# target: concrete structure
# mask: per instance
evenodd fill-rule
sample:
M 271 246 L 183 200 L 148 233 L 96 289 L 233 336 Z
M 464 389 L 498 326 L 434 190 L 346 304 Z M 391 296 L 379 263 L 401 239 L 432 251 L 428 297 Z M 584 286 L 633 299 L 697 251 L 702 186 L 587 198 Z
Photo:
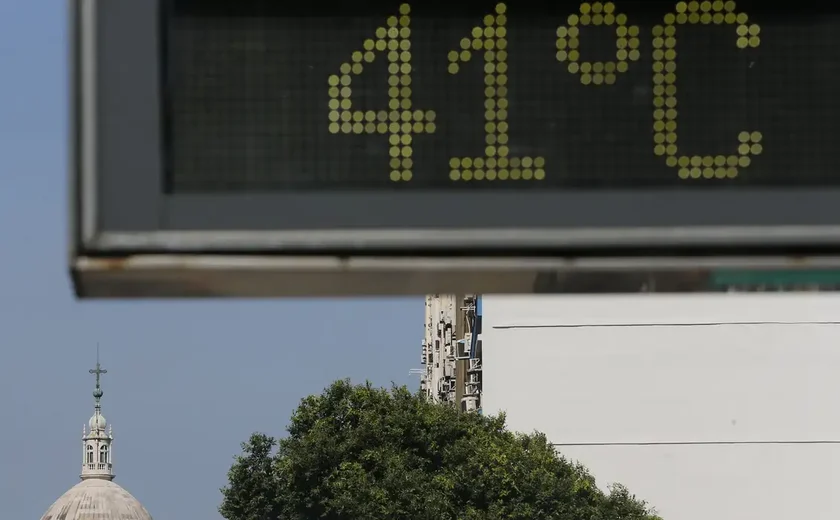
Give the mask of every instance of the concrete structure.
M 840 297 L 831 295 L 735 295 L 586 297 L 482 297 L 483 318 L 484 412 L 490 414 L 506 411 L 510 428 L 521 431 L 543 430 L 566 457 L 580 461 L 590 468 L 602 486 L 618 481 L 654 506 L 665 520 L 789 520 L 793 518 L 832 520 L 840 518 L 840 318 Z
M 95 411 L 88 424 L 88 429 L 83 428 L 82 444 L 83 460 L 80 482 L 65 493 L 43 515 L 41 520 L 152 520 L 151 516 L 141 504 L 128 492 L 113 481 L 112 446 L 113 438 L 112 431 L 101 411 L 101 398 L 103 394 L 100 384 L 100 375 L 108 371 L 102 369 L 97 359 L 96 368 L 89 371 L 96 375 L 96 384 L 93 394 L 95 401 Z

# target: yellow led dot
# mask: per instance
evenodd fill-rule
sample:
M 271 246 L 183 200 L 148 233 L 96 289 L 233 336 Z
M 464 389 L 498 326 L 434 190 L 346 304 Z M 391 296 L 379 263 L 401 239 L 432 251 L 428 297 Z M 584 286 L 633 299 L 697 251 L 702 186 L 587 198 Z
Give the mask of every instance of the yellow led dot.
M 497 33 L 498 36 L 504 36 L 504 29 L 503 27 L 506 23 L 506 16 L 504 15 L 498 15 L 496 18 L 496 25 L 498 26 Z M 503 34 L 499 34 L 499 30 L 501 30 Z
M 628 54 L 628 58 L 632 61 L 637 61 L 640 57 L 640 51 L 636 49 L 631 49 Z
M 755 36 L 759 35 L 760 31 L 760 26 L 755 24 L 749 26 L 749 34 L 753 36 Z
M 623 61 L 618 63 L 617 62 L 616 68 L 617 72 L 621 73 L 625 72 L 629 69 L 629 65 L 625 62 Z
M 688 18 L 688 22 L 692 24 L 696 24 L 699 23 L 700 19 L 700 14 L 695 12 L 693 12 L 689 14 Z
M 525 180 L 530 180 L 533 176 L 533 170 L 529 169 L 523 169 L 522 174 L 522 179 Z
M 729 24 L 733 24 L 736 23 L 736 18 L 737 18 L 735 14 L 730 12 L 725 15 L 724 19 L 725 23 Z
M 473 176 L 475 180 L 480 180 L 484 179 L 485 173 L 484 171 L 479 169 L 480 170 L 476 170 L 473 172 Z
M 402 172 L 402 181 L 406 182 L 411 180 L 413 175 L 412 176 L 412 171 L 406 170 Z
M 757 155 L 761 153 L 763 149 L 762 145 L 755 143 L 757 144 L 753 144 L 750 148 L 750 153 L 754 155 Z
M 496 23 L 496 19 L 493 15 L 487 14 L 489 15 L 485 15 L 483 19 L 483 23 L 487 26 L 491 26 Z
M 561 50 L 556 53 L 556 56 L 557 60 L 562 62 L 567 60 L 568 58 L 568 54 L 564 51 Z
M 611 85 L 615 83 L 617 79 L 616 75 L 612 73 L 606 73 L 604 76 L 604 80 L 605 84 Z
M 719 12 L 718 13 L 714 13 L 712 19 L 714 24 L 722 24 L 724 21 L 724 14 Z
M 582 2 L 579 7 L 579 10 L 581 14 L 586 14 L 590 13 L 592 9 L 592 5 L 590 3 L 586 2 Z
M 690 175 L 690 170 L 687 168 L 680 168 L 678 171 L 678 176 L 682 179 L 688 179 Z
M 603 24 L 604 20 L 604 16 L 600 14 L 595 14 L 594 16 L 593 14 L 591 21 L 593 25 L 598 26 Z
M 579 17 L 575 14 L 570 14 L 567 19 L 568 25 L 572 26 L 577 25 L 579 21 Z
M 497 152 L 497 150 L 495 146 L 488 146 L 485 148 L 485 152 L 487 156 L 495 156 Z
M 587 14 L 584 14 L 580 16 L 579 21 L 580 25 L 590 25 L 591 21 L 591 16 Z
M 472 165 L 472 159 L 468 157 L 466 158 L 461 159 L 461 167 L 469 169 Z
M 396 182 L 400 181 L 401 177 L 401 172 L 396 170 L 390 172 L 390 179 L 395 182 Z
M 681 1 L 676 4 L 676 5 L 675 9 L 677 13 L 681 13 L 686 11 L 687 7 L 687 6 L 686 2 L 682 1 Z
M 664 155 L 666 150 L 664 145 L 660 144 L 656 144 L 658 145 L 655 145 L 654 150 L 655 155 L 660 156 Z
M 566 27 L 564 26 L 559 26 L 556 32 L 556 36 L 559 38 L 564 38 L 566 37 L 568 32 Z
M 580 75 L 580 82 L 585 85 L 592 83 L 592 78 L 590 74 L 584 73 Z
M 510 178 L 514 180 L 518 180 L 521 176 L 521 170 L 517 168 L 512 168 L 510 171 Z
M 748 21 L 748 15 L 745 13 L 738 13 L 736 16 L 736 21 L 740 24 L 746 24 Z
M 703 169 L 703 177 L 707 179 L 709 179 L 714 178 L 715 172 L 716 171 L 712 168 L 707 167 Z
M 389 165 L 392 170 L 394 170 L 400 168 L 402 164 L 401 160 L 398 158 L 391 158 L 389 161 Z
M 464 170 L 461 174 L 461 176 L 462 180 L 467 181 L 472 180 L 473 176 L 473 174 L 471 170 Z
M 666 146 L 666 154 L 671 155 L 676 155 L 677 151 L 677 146 L 674 144 L 670 144 Z
M 505 13 L 506 11 L 506 5 L 503 3 L 498 3 L 495 8 L 496 13 L 501 15 Z
M 556 41 L 556 47 L 561 50 L 565 49 L 566 48 L 568 43 L 566 39 L 567 38 L 558 38 Z
M 387 37 L 391 39 L 397 39 L 399 36 L 399 30 L 396 26 L 397 22 L 395 18 L 394 19 L 394 26 L 388 29 L 387 33 Z
M 741 25 L 736 28 L 736 34 L 739 36 L 745 36 L 749 33 L 749 28 L 745 25 Z
M 734 167 L 729 167 L 731 168 L 727 168 L 726 173 L 728 178 L 736 178 L 738 175 L 738 169 Z
M 670 167 L 676 167 L 678 164 L 678 158 L 673 156 L 668 156 L 666 159 L 666 165 Z
M 700 6 L 700 10 L 704 12 L 709 12 L 712 8 L 712 4 L 709 0 L 705 0 L 701 2 Z
M 399 157 L 401 150 L 399 146 L 391 146 L 389 149 L 389 153 L 391 157 Z
M 731 0 L 724 2 L 724 10 L 728 12 L 731 12 L 735 10 L 736 6 L 736 5 L 735 1 Z
M 410 22 L 410 17 L 406 16 L 401 16 L 399 19 L 399 25 L 403 27 L 405 27 L 409 26 Z
M 355 74 L 361 74 L 363 70 L 363 65 L 360 63 L 354 63 L 351 68 L 351 71 Z
M 404 3 L 400 5 L 399 10 L 400 14 L 405 15 L 411 14 L 410 13 L 410 6 L 408 3 Z
M 503 168 L 499 170 L 497 175 L 499 180 L 507 180 L 509 177 L 509 172 L 508 170 Z
M 712 10 L 715 11 L 722 11 L 724 8 L 724 4 L 723 0 L 715 0 L 712 4 Z
M 750 47 L 757 48 L 760 44 L 760 37 L 756 36 L 753 36 L 749 38 L 748 42 Z
M 342 133 L 343 133 L 347 134 L 352 133 L 353 127 L 352 123 L 346 121 L 342 123 L 341 128 Z
M 757 143 L 761 141 L 762 140 L 762 136 L 761 132 L 755 131 L 750 134 L 750 140 L 755 143 Z
M 447 57 L 450 62 L 454 62 L 458 61 L 459 57 L 459 55 L 458 51 L 453 50 L 448 53 Z
M 451 169 L 456 169 L 460 167 L 461 165 L 461 161 L 460 159 L 456 157 L 457 158 L 450 158 L 449 164 Z
M 714 176 L 719 179 L 722 179 L 726 177 L 727 173 L 726 168 L 723 168 L 719 167 L 714 170 Z
M 739 145 L 738 149 L 738 153 L 742 155 L 745 155 L 750 153 L 750 145 L 748 144 L 744 143 Z
M 748 167 L 751 163 L 751 159 L 750 157 L 745 155 L 738 158 L 738 165 L 741 167 Z
M 695 179 L 697 179 L 701 177 L 703 172 L 701 168 L 695 167 L 690 170 L 690 176 Z
M 744 131 L 738 134 L 738 138 L 739 142 L 744 143 L 748 142 L 750 140 L 751 136 L 752 135 L 748 132 Z
M 459 71 L 459 65 L 456 63 L 450 63 L 447 69 L 450 74 L 457 74 Z
M 534 179 L 537 180 L 543 180 L 545 177 L 545 170 L 541 169 L 535 169 L 534 172 Z
M 333 122 L 329 124 L 329 132 L 334 134 L 339 133 L 340 129 L 340 125 L 336 122 Z
M 376 129 L 377 133 L 383 134 L 388 132 L 388 124 L 383 122 L 381 122 L 377 124 Z
M 487 170 L 485 173 L 485 178 L 490 181 L 494 180 L 495 179 L 497 175 L 496 171 L 491 169 L 492 170 Z
M 388 43 L 384 40 L 379 40 L 376 42 L 375 49 L 378 51 L 384 51 L 387 49 Z

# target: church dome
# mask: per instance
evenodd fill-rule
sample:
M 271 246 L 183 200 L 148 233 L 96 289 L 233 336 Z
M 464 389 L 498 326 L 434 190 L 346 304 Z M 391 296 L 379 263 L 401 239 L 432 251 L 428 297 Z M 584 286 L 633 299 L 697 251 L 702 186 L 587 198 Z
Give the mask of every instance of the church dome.
M 86 432 L 83 426 L 82 439 L 83 461 L 80 475 L 81 481 L 56 500 L 40 520 L 153 520 L 147 510 L 127 491 L 113 481 L 114 477 L 112 459 L 113 437 L 111 430 L 105 431 L 107 423 L 101 412 L 101 400 L 103 393 L 100 384 L 100 375 L 108 372 L 100 367 L 97 356 L 96 368 L 89 371 L 96 376 L 94 414 L 89 423 L 90 430 Z
M 119 485 L 109 480 L 101 479 L 88 479 L 80 482 L 59 498 L 47 511 L 40 520 L 153 520 L 150 515 L 137 499 Z
M 92 430 L 103 430 L 106 428 L 107 424 L 106 420 L 104 416 L 100 414 L 94 414 L 89 421 L 89 428 Z

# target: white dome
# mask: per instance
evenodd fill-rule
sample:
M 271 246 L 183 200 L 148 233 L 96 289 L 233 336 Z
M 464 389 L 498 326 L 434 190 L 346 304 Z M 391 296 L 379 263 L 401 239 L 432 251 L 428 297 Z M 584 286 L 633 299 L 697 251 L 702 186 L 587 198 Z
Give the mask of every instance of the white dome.
M 82 481 L 62 495 L 47 511 L 40 520 L 152 520 L 151 516 L 141 504 L 128 492 L 120 486 L 111 481 L 102 479 L 88 479 Z
M 89 426 L 91 430 L 103 430 L 107 427 L 107 422 L 104 416 L 100 414 L 94 414 L 89 421 Z

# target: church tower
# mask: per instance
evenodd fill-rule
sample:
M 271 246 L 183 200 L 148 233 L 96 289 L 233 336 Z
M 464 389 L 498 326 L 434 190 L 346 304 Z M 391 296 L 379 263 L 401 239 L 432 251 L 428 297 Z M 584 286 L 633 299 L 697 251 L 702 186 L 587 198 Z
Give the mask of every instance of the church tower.
M 112 445 L 113 437 L 111 429 L 102 413 L 101 406 L 101 399 L 104 393 L 100 384 L 100 376 L 108 371 L 102 368 L 97 355 L 96 368 L 89 371 L 96 379 L 93 395 L 95 402 L 94 414 L 89 421 L 87 429 L 83 426 L 83 463 L 81 475 L 81 479 L 100 479 L 113 480 L 114 476 L 112 469 Z
M 138 500 L 123 488 L 113 481 L 114 477 L 112 462 L 112 433 L 101 409 L 101 399 L 104 393 L 101 387 L 101 375 L 108 372 L 100 366 L 98 352 L 96 367 L 88 371 L 96 377 L 93 395 L 95 401 L 94 412 L 87 426 L 83 428 L 82 444 L 83 456 L 83 463 L 79 482 L 56 500 L 40 520 L 152 520 L 151 516 Z

